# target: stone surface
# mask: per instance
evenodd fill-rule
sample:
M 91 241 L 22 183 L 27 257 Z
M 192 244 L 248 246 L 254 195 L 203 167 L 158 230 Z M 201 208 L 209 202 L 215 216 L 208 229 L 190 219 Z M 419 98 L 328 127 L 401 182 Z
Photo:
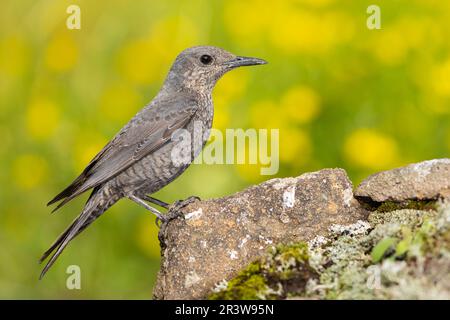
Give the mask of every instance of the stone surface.
M 153 295 L 157 299 L 198 299 L 205 298 L 217 284 L 234 276 L 244 267 L 267 252 L 268 248 L 276 244 L 310 240 L 321 235 L 326 235 L 330 226 L 352 224 L 365 219 L 368 214 L 353 197 L 352 185 L 343 169 L 327 169 L 302 175 L 296 178 L 274 179 L 224 198 L 195 202 L 183 208 L 184 216 L 171 221 L 162 231 L 160 237 L 164 242 L 161 267 Z
M 319 236 L 307 243 L 303 242 L 279 247 L 275 250 L 271 250 L 257 262 L 249 265 L 230 281 L 221 283 L 208 298 L 224 300 L 259 299 L 343 299 L 357 300 L 400 299 L 404 300 L 429 299 L 450 300 L 450 202 L 438 201 L 435 210 L 419 210 L 403 209 L 386 212 L 372 211 L 366 221 L 360 221 L 352 225 L 332 226 L 327 237 Z
M 450 159 L 436 159 L 413 164 L 403 167 L 374 174 L 365 179 L 358 187 L 355 192 L 355 197 L 369 199 L 376 202 L 393 201 L 403 201 L 412 199 L 417 200 L 421 200 L 436 199 L 441 197 L 445 198 L 450 195 Z

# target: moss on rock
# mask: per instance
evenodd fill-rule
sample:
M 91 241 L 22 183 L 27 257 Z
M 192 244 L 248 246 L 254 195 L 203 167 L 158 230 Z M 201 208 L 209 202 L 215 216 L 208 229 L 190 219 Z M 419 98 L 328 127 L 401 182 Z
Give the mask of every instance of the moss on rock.
M 210 298 L 217 299 L 282 299 L 288 297 L 327 299 L 450 299 L 450 203 L 441 202 L 437 204 L 408 205 L 409 209 L 390 207 L 393 211 L 387 210 L 388 204 L 369 214 L 368 220 L 349 225 L 333 225 L 326 237 L 317 237 L 307 244 L 303 243 L 277 246 L 258 261 L 252 264 L 235 278 L 215 290 Z
M 268 254 L 259 260 L 252 263 L 234 278 L 228 282 L 220 283 L 209 297 L 209 299 L 238 299 L 242 300 L 257 299 L 281 299 L 293 294 L 298 295 L 304 293 L 307 282 L 311 279 L 317 278 L 318 275 L 309 265 L 308 247 L 306 243 L 287 244 L 280 244 L 272 248 Z

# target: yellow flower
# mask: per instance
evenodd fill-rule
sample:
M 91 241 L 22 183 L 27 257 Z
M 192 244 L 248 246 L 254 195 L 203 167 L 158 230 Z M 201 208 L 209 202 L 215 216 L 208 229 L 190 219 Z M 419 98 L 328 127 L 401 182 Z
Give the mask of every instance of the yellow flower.
M 437 94 L 448 97 L 450 96 L 450 59 L 448 59 L 437 66 L 433 69 L 432 76 L 430 77 L 434 89 Z
M 274 19 L 271 19 L 272 25 L 269 29 L 271 39 L 274 45 L 284 50 L 289 53 L 296 53 L 301 52 L 318 54 L 327 53 L 337 45 L 348 41 L 352 39 L 355 30 L 354 23 L 348 15 L 340 12 L 317 13 L 312 11 L 302 10 L 302 11 L 287 7 L 284 11 L 274 15 Z
M 57 34 L 52 38 L 47 48 L 46 52 L 45 61 L 47 66 L 50 70 L 58 72 L 62 72 L 67 71 L 72 69 L 76 63 L 78 58 L 78 46 L 71 32 L 65 31 Z
M 279 157 L 281 162 L 288 163 L 298 166 L 302 165 L 309 161 L 312 151 L 312 147 L 311 140 L 308 134 L 302 130 L 297 128 L 282 128 L 279 133 L 280 145 Z
M 225 6 L 224 15 L 225 24 L 231 34 L 236 38 L 242 41 L 243 45 L 254 46 L 268 35 L 276 46 L 289 52 L 297 52 L 302 51 L 315 53 L 325 51 L 349 36 L 349 31 L 353 34 L 353 27 L 349 29 L 354 24 L 348 16 L 334 12 L 322 14 L 318 14 L 306 11 L 301 5 L 313 7 L 324 7 L 335 0 L 301 0 L 279 1 L 249 0 L 251 1 L 228 1 Z
M 308 87 L 302 86 L 297 86 L 288 90 L 284 95 L 281 100 L 281 105 L 288 117 L 290 119 L 294 122 L 301 124 L 308 123 L 315 119 L 318 114 L 320 110 L 320 99 L 317 93 L 312 89 Z
M 31 154 L 25 154 L 21 155 L 15 159 L 12 165 L 12 175 L 14 183 L 20 188 L 24 190 L 28 190 L 33 188 L 39 185 L 43 181 L 47 174 L 48 170 L 47 162 L 44 159 L 37 155 Z
M 379 33 L 376 41 L 373 48 L 373 52 L 378 59 L 382 62 L 386 64 L 396 64 L 403 61 L 408 51 L 408 46 L 406 42 L 402 33 L 395 29 L 390 29 L 388 28 Z
M 390 65 L 398 64 L 403 62 L 411 50 L 419 48 L 429 41 L 424 30 L 429 30 L 430 28 L 429 23 L 422 19 L 414 19 L 414 27 L 411 27 L 411 20 L 407 19 L 402 19 L 385 28 L 380 32 L 371 32 L 372 38 L 370 50 L 381 62 Z
M 396 164 L 399 158 L 397 146 L 395 140 L 388 136 L 374 130 L 365 128 L 354 131 L 346 140 L 344 146 L 344 154 L 348 161 L 357 166 L 375 170 L 380 170 L 388 168 Z
M 26 116 L 26 124 L 28 132 L 35 138 L 44 139 L 49 137 L 53 134 L 58 125 L 60 117 L 60 113 L 57 105 L 52 101 L 48 99 L 44 98 L 37 98 L 33 99 L 27 109 Z

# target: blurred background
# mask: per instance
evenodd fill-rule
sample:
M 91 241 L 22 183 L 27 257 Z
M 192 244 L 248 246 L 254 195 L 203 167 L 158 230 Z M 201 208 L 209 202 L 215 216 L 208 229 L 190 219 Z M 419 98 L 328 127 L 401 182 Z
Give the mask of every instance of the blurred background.
M 41 266 L 36 262 L 40 256 L 80 211 L 88 195 L 83 196 L 53 215 L 44 204 L 72 181 L 99 150 L 137 111 L 153 98 L 178 52 L 187 47 L 200 44 L 221 46 L 237 54 L 263 58 L 271 62 L 265 66 L 235 70 L 220 80 L 213 94 L 215 105 L 214 128 L 280 128 L 280 177 L 293 176 L 327 167 L 341 167 L 347 170 L 355 185 L 371 173 L 413 162 L 448 156 L 450 149 L 450 2 L 442 0 L 361 0 L 209 1 L 205 0 L 167 1 L 98 1 L 2 0 L 0 16 L 0 298 L 150 298 L 159 265 L 159 248 L 154 218 L 134 203 L 123 199 L 73 242 L 42 281 L 37 281 Z M 206 198 L 223 196 L 272 177 L 259 175 L 259 165 L 194 165 L 176 181 L 158 193 L 157 197 L 168 202 L 194 195 Z M 366 28 L 367 7 L 375 3 L 381 7 L 381 31 Z M 81 7 L 81 30 L 66 29 L 67 7 L 75 3 Z M 73 263 L 81 267 L 81 290 L 68 290 L 66 268 Z

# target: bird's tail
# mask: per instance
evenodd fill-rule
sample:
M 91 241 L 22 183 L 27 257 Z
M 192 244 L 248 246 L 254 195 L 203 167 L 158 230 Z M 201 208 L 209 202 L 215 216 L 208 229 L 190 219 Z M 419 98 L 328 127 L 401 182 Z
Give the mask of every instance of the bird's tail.
M 60 236 L 56 240 L 46 252 L 42 256 L 39 261 L 41 263 L 45 260 L 55 251 L 41 273 L 40 278 L 41 279 L 53 264 L 71 240 L 74 238 L 86 228 L 116 202 L 121 198 L 117 195 L 113 195 L 105 188 L 95 188 L 91 194 L 82 212 Z

